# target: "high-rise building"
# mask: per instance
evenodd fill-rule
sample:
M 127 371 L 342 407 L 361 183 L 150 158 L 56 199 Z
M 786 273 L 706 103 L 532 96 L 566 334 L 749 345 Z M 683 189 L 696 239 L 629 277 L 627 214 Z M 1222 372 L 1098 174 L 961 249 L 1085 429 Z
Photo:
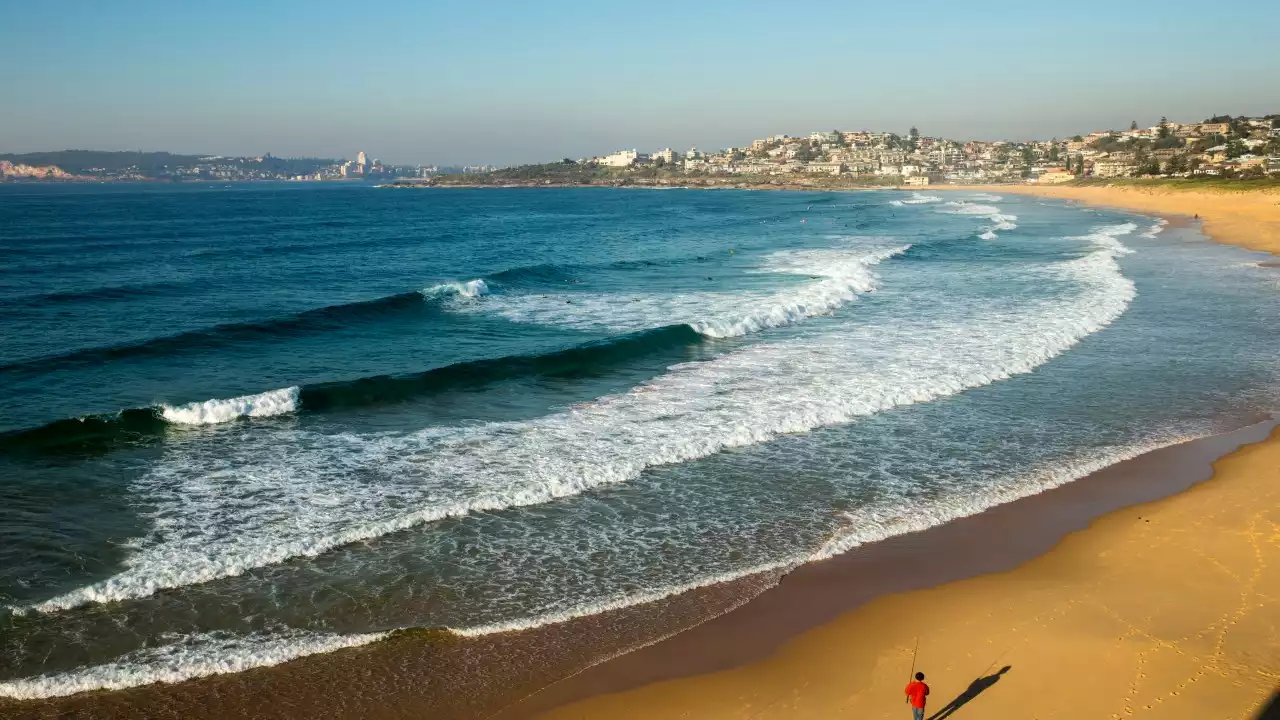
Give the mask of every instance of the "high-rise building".
M 356 163 L 363 168 L 367 163 L 366 158 L 366 154 L 362 151 L 360 151 L 357 156 Z

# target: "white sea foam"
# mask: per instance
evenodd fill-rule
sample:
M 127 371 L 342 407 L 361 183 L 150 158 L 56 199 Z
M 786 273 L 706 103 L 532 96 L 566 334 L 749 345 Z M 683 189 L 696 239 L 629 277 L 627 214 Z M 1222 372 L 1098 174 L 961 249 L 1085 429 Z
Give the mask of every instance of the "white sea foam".
M 464 282 L 453 282 L 438 284 L 419 291 L 426 299 L 451 296 L 456 296 L 472 298 L 487 294 L 489 290 L 486 282 L 482 279 L 474 279 Z
M 206 582 L 448 517 L 548 502 L 635 478 L 647 468 L 683 462 L 880 412 L 897 406 L 926 402 L 1033 370 L 1121 315 L 1135 294 L 1133 283 L 1123 276 L 1114 258 L 1126 250 L 1117 239 L 1135 229 L 1128 224 L 1101 228 L 1083 239 L 1093 250 L 1078 259 L 1016 270 L 1046 274 L 1077 289 L 1063 297 L 1043 298 L 1005 309 L 976 307 L 962 313 L 849 324 L 778 342 L 755 344 L 707 361 L 682 363 L 634 389 L 528 421 L 430 429 L 403 435 L 326 435 L 292 428 L 250 427 L 235 438 L 174 446 L 134 486 L 136 496 L 148 499 L 153 534 L 139 541 L 124 570 L 111 578 L 20 609 L 44 612 L 151 595 L 159 590 Z
M 1081 239 L 1092 251 L 1078 258 L 1034 270 L 1074 284 L 1079 293 L 1067 298 L 968 314 L 963 321 L 943 318 L 888 319 L 793 342 L 760 344 L 704 362 L 684 363 L 638 388 L 532 421 L 463 428 L 439 428 L 403 436 L 327 436 L 268 428 L 246 443 L 173 453 L 140 483 L 139 492 L 157 503 L 155 536 L 145 540 L 125 571 L 106 582 L 27 608 L 49 612 L 89 602 L 143 597 L 161 588 L 202 582 L 457 513 L 535 503 L 634 478 L 647 467 L 704 457 L 724 449 L 850 420 L 895 406 L 928 401 L 1030 371 L 1116 319 L 1134 298 L 1134 285 L 1121 274 L 1115 258 L 1128 251 L 1118 240 L 1135 230 L 1134 224 L 1099 227 Z M 528 618 L 456 629 L 470 636 L 528 628 L 661 599 L 755 573 L 777 573 L 887 537 L 924 528 L 1074 480 L 1101 467 L 1170 443 L 1166 441 L 1099 449 L 1067 463 L 1037 468 L 959 496 L 946 496 L 929 503 L 892 499 L 848 513 L 844 527 L 814 552 L 674 586 L 621 595 Z M 280 663 L 302 656 L 372 642 L 384 635 L 324 636 L 298 632 L 255 636 L 195 636 L 158 648 L 136 651 L 104 665 L 0 683 L 0 696 L 35 698 L 180 680 Z
M 1193 439 L 1188 436 L 1139 442 L 1128 446 L 1099 448 L 1068 461 L 1036 468 L 1021 475 L 1005 477 L 993 484 L 984 485 L 980 494 L 950 498 L 940 502 L 922 503 L 913 498 L 902 498 L 894 504 L 881 506 L 870 510 L 844 513 L 846 520 L 841 530 L 833 535 L 822 548 L 807 560 L 814 561 L 829 558 L 849 551 L 857 547 L 907 533 L 920 531 L 963 517 L 974 515 L 999 505 L 1043 492 L 1079 479 L 1114 464 Z
M 526 630 L 667 599 L 700 588 L 714 586 L 753 575 L 766 575 L 769 585 L 804 563 L 824 560 L 876 541 L 922 530 L 1075 481 L 1111 465 L 1194 438 L 1190 436 L 1139 442 L 1128 446 L 1098 448 L 1066 462 L 1059 461 L 983 486 L 982 492 L 925 503 L 906 498 L 842 514 L 843 524 L 818 550 L 760 565 L 708 576 L 684 584 L 624 594 L 531 617 L 449 630 L 454 634 L 469 637 Z M 390 634 L 321 635 L 297 631 L 283 634 L 240 636 L 211 634 L 186 637 L 176 643 L 129 653 L 112 662 L 56 674 L 0 682 L 0 695 L 20 699 L 39 699 L 95 690 L 113 690 L 161 682 L 171 682 L 274 665 L 309 655 L 372 643 Z M 730 611 L 754 598 L 748 593 L 723 611 Z
M 807 284 L 794 291 L 780 293 L 757 305 L 743 316 L 730 319 L 706 319 L 689 323 L 696 331 L 706 336 L 719 338 L 740 336 L 766 329 L 789 325 L 810 317 L 828 314 L 854 300 L 858 294 L 870 292 L 875 288 L 876 277 L 870 269 L 883 261 L 902 254 L 909 249 L 910 244 L 896 247 L 878 249 L 859 254 L 852 262 L 844 254 L 827 251 L 795 251 L 773 254 L 770 271 L 785 274 L 822 276 L 822 281 Z
M 177 406 L 161 405 L 162 418 L 171 423 L 189 425 L 203 425 L 225 423 L 241 417 L 267 417 L 295 412 L 298 408 L 300 387 L 291 387 L 227 399 L 214 399 Z
M 1000 208 L 990 205 L 976 204 L 961 200 L 961 201 L 948 201 L 941 212 L 950 214 L 979 216 L 988 219 L 992 224 L 982 228 L 983 232 L 982 238 L 990 240 L 997 237 L 994 231 L 999 230 L 1004 231 L 1016 229 L 1017 216 L 1001 212 Z
M 1003 197 L 998 195 L 987 193 L 974 193 L 969 196 L 972 200 L 980 202 L 998 202 L 1004 199 Z
M 752 575 L 771 573 L 775 574 L 775 579 L 799 564 L 799 558 L 793 558 L 728 572 L 706 576 L 695 581 L 678 585 L 624 594 L 578 606 L 531 617 L 508 621 L 461 628 L 449 628 L 451 632 L 464 637 L 475 637 L 498 633 L 525 630 L 569 621 L 574 619 L 659 601 L 697 589 L 726 583 Z M 744 603 L 751 598 L 743 598 Z
M 942 201 L 940 197 L 931 195 L 924 195 L 918 192 L 913 192 L 910 197 L 901 201 L 904 204 L 910 205 L 913 204 L 924 204 L 938 202 Z
M 1163 231 L 1168 222 L 1168 221 L 1162 218 L 1142 233 L 1142 237 L 1150 239 L 1154 237 Z
M 676 323 L 686 323 L 705 336 L 719 338 L 732 337 L 800 322 L 811 317 L 828 314 L 875 288 L 877 278 L 872 269 L 881 262 L 906 252 L 910 245 L 881 245 L 884 239 L 875 239 L 876 245 L 828 249 L 781 251 L 767 256 L 757 273 L 798 276 L 816 280 L 770 292 L 696 292 L 677 294 L 562 293 L 496 295 L 456 308 L 460 312 L 494 313 L 514 322 L 558 326 L 587 331 L 629 332 Z
M 26 700 L 63 696 L 93 690 L 114 690 L 156 683 L 174 683 L 206 676 L 239 672 L 253 668 L 275 665 L 305 656 L 368 644 L 384 637 L 386 633 L 351 635 L 320 634 L 301 631 L 241 636 L 228 633 L 210 633 L 186 636 L 162 646 L 141 649 L 128 653 L 109 663 L 81 668 L 67 672 L 4 681 L 0 681 L 0 696 Z

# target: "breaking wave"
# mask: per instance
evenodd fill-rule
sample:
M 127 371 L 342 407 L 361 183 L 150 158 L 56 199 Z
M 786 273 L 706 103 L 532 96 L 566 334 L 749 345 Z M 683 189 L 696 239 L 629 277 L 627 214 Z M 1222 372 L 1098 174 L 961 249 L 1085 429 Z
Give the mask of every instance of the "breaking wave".
M 1001 212 L 1000 208 L 990 205 L 976 204 L 965 201 L 948 201 L 942 211 L 949 214 L 978 216 L 988 219 L 992 224 L 983 228 L 983 234 L 979 236 L 986 240 L 996 239 L 996 230 L 1005 231 L 1016 229 L 1017 216 Z
M 1007 477 L 980 494 L 947 503 L 923 504 L 914 500 L 901 502 L 903 506 L 842 513 L 842 524 L 816 551 L 744 569 L 707 576 L 693 582 L 624 594 L 519 620 L 447 629 L 460 637 L 479 637 L 492 634 L 522 631 L 658 601 L 696 590 L 756 575 L 763 576 L 762 587 L 770 586 L 801 565 L 834 557 L 867 544 L 903 534 L 920 531 L 1072 482 L 1109 466 L 1166 447 L 1193 439 L 1189 436 L 1097 449 L 1074 459 L 1032 469 L 1022 475 Z M 391 637 L 391 632 L 344 635 L 332 635 L 293 630 L 269 634 L 237 635 L 229 633 L 210 633 L 187 636 L 167 645 L 130 652 L 113 661 L 70 671 L 0 682 L 0 696 L 26 700 L 55 697 L 96 690 L 115 690 L 157 683 L 170 683 L 276 665 L 310 655 L 370 644 Z M 745 595 L 721 612 L 728 612 L 750 601 L 755 595 Z
M 459 312 L 494 313 L 513 322 L 564 327 L 582 331 L 632 332 L 673 323 L 684 323 L 708 338 L 728 338 L 802 322 L 808 318 L 831 313 L 862 294 L 874 290 L 877 279 L 872 269 L 882 262 L 907 252 L 910 245 L 786 251 L 768 255 L 758 273 L 805 277 L 812 281 L 771 292 L 694 292 L 682 294 L 532 293 L 495 295 L 454 309 Z
M 254 395 L 169 406 L 129 409 L 114 413 L 61 420 L 40 427 L 0 434 L 0 452 L 24 453 L 101 450 L 122 442 L 131 442 L 162 436 L 171 425 L 207 425 L 234 421 L 243 417 L 266 417 L 297 412 L 324 412 L 343 408 L 364 407 L 410 401 L 419 397 L 461 389 L 474 389 L 505 380 L 546 375 L 564 378 L 596 373 L 620 363 L 699 344 L 705 337 L 683 323 L 632 333 L 538 355 L 518 355 L 464 362 L 412 374 L 375 376 L 274 390 Z
M 940 197 L 931 195 L 925 195 L 918 192 L 913 192 L 907 199 L 894 200 L 890 203 L 897 206 L 933 203 L 942 201 Z
M 134 494 L 154 500 L 148 515 L 154 533 L 139 541 L 125 568 L 110 578 L 16 610 L 54 612 L 88 604 L 143 598 L 161 590 L 206 582 L 450 517 L 544 503 L 635 478 L 649 468 L 692 461 L 729 449 L 767 442 L 779 436 L 847 422 L 896 407 L 935 400 L 1031 371 L 1119 318 L 1136 294 L 1133 283 L 1122 275 L 1115 257 L 1128 250 L 1117 239 L 1134 230 L 1134 225 L 1102 227 L 1082 239 L 1092 250 L 1084 256 L 1033 270 L 1077 289 L 1061 298 L 1043 298 L 1012 309 L 975 311 L 952 319 L 923 317 L 851 324 L 833 332 L 752 345 L 708 360 L 672 365 L 667 373 L 630 390 L 528 421 L 431 428 L 400 435 L 336 435 L 272 426 L 170 451 L 135 482 Z M 240 512 L 249 501 L 258 506 L 291 508 L 285 515 Z M 218 480 L 231 472 L 244 481 L 231 486 Z
M 462 297 L 476 297 L 489 293 L 489 287 L 483 279 L 474 279 L 466 282 L 453 282 L 440 284 L 421 290 L 421 294 L 426 298 L 448 297 L 454 295 Z
M 207 425 L 229 422 L 242 417 L 268 417 L 295 412 L 299 405 L 300 387 L 287 388 L 227 399 L 216 399 L 177 406 L 162 405 L 160 409 L 161 417 L 171 423 L 185 425 Z

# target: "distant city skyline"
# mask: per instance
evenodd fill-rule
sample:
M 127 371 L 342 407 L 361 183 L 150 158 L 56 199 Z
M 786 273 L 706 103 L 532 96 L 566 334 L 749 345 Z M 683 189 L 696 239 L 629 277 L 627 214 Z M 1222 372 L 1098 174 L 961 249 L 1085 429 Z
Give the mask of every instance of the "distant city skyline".
M 904 7 L 807 1 L 783 7 L 763 2 L 541 3 L 388 3 L 365 7 L 328 1 L 195 6 L 153 2 L 10 3 L 0 8 L 0 23 L 10 30 L 0 48 L 0 96 L 6 100 L 0 153 L 82 149 L 353 158 L 360 149 L 388 164 L 513 164 L 606 154 L 617 150 L 738 146 L 764 134 L 838 129 L 908 130 L 953 138 L 1030 140 L 1170 119 L 1193 122 L 1220 113 L 1256 115 L 1272 112 L 1280 91 L 1280 44 L 1273 41 L 1280 5 L 1227 1 L 1212 8 L 1191 2 L 1081 3 L 1044 9 L 1008 2 L 969 3 L 919 2 Z

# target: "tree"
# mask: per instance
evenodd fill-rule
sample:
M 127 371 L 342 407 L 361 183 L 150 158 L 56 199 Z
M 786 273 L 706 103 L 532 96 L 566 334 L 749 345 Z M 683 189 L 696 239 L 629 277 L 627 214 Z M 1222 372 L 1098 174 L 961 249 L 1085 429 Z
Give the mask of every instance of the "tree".
M 1074 142 L 1082 142 L 1084 137 L 1078 134 L 1077 134 L 1070 139 Z
M 1171 132 L 1169 129 L 1166 118 L 1162 116 L 1158 128 L 1158 138 L 1162 139 L 1170 137 Z
M 1131 131 L 1135 131 L 1139 129 L 1138 123 L 1134 120 L 1132 120 L 1129 128 Z
M 1048 160 L 1055 162 L 1059 161 L 1060 155 L 1058 146 L 1055 142 L 1050 148 L 1048 156 Z
M 1226 154 L 1229 159 L 1239 157 L 1248 153 L 1248 149 L 1241 140 L 1233 140 L 1227 143 Z

